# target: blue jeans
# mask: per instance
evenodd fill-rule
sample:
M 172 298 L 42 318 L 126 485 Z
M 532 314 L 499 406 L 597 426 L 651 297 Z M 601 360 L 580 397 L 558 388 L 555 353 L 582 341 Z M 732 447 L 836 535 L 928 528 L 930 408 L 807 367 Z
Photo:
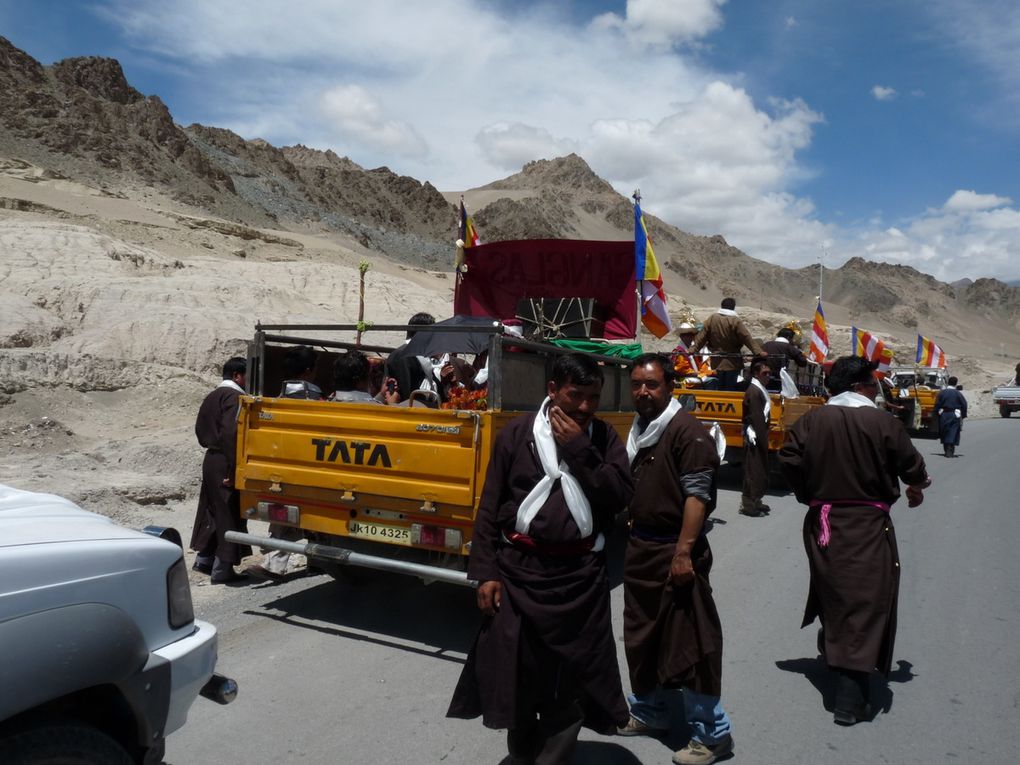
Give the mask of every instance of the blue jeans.
M 685 719 L 691 730 L 691 739 L 709 746 L 714 746 L 731 732 L 731 723 L 725 711 L 722 707 L 720 698 L 697 693 L 688 689 L 669 689 L 657 688 L 650 693 L 641 695 L 633 694 L 628 696 L 631 715 L 639 721 L 653 728 L 664 730 L 669 729 L 669 702 L 681 693 Z

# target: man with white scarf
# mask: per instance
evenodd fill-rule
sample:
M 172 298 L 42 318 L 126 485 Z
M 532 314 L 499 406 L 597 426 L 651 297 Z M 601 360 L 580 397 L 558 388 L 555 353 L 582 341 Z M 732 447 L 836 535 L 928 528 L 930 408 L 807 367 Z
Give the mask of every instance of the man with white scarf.
M 768 358 L 762 347 L 751 335 L 745 324 L 736 312 L 736 300 L 730 296 L 721 300 L 721 307 L 705 320 L 702 328 L 688 346 L 689 352 L 694 353 L 707 346 L 713 349 L 710 364 L 715 373 L 721 391 L 736 391 L 740 372 L 743 366 L 742 348 L 747 347 L 753 354 Z
M 607 735 L 628 720 L 611 627 L 610 593 L 605 563 L 604 536 L 631 498 L 633 486 L 624 445 L 612 426 L 595 417 L 603 383 L 602 368 L 588 355 L 573 353 L 557 357 L 539 412 L 518 417 L 506 425 L 496 438 L 474 527 L 467 575 L 479 582 L 477 600 L 485 619 L 467 660 L 447 716 L 468 719 L 481 715 L 487 728 L 508 728 L 508 748 L 512 763 L 569 763 L 581 725 Z
M 196 438 L 207 451 L 202 466 L 202 483 L 190 547 L 198 553 L 192 569 L 210 575 L 213 584 L 229 583 L 246 579 L 248 575 L 236 573 L 232 567 L 252 552 L 250 547 L 224 541 L 224 535 L 227 530 L 246 531 L 246 522 L 241 518 L 239 494 L 233 484 L 236 459 L 237 416 L 240 396 L 244 393 L 247 366 L 245 358 L 233 357 L 224 364 L 221 383 L 205 397 L 195 423 Z
M 810 586 L 802 627 L 819 618 L 822 626 L 818 636 L 819 651 L 838 678 L 834 702 L 834 723 L 848 726 L 872 717 L 869 699 L 869 676 L 874 669 L 887 676 L 892 665 L 900 571 L 897 543 L 889 508 L 899 499 L 901 479 L 905 483 L 909 508 L 923 503 L 923 489 L 931 484 L 922 456 L 913 445 L 902 423 L 876 407 L 875 400 L 879 383 L 875 376 L 876 364 L 854 355 L 835 360 L 826 383 L 832 396 L 825 405 L 808 412 L 791 426 L 779 455 L 780 465 L 799 502 L 809 506 L 803 525 L 803 539 L 810 567 Z
M 750 369 L 750 382 L 743 398 L 742 417 L 744 445 L 742 471 L 743 475 L 740 514 L 753 517 L 760 517 L 770 512 L 770 508 L 761 502 L 768 487 L 768 449 L 769 417 L 771 409 L 771 398 L 767 386 L 771 377 L 771 368 L 768 360 L 759 358 L 752 361 Z
M 716 502 L 716 473 L 719 463 L 715 440 L 701 422 L 683 410 L 673 396 L 674 370 L 667 355 L 649 353 L 636 358 L 630 379 L 636 414 L 626 445 L 635 481 L 635 493 L 630 505 L 630 532 L 624 570 L 625 601 L 624 640 L 631 680 L 630 721 L 617 732 L 621 735 L 664 735 L 670 727 L 669 700 L 681 701 L 691 737 L 687 745 L 675 753 L 672 760 L 680 765 L 707 765 L 731 753 L 733 746 L 730 721 L 721 704 L 722 631 L 709 580 L 713 557 L 704 525 Z

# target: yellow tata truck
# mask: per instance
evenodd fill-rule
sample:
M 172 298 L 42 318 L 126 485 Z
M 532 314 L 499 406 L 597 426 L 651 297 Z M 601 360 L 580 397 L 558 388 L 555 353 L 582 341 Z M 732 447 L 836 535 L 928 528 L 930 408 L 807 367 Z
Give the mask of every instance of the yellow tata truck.
M 674 393 L 682 407 L 706 424 L 719 423 L 726 440 L 728 457 L 739 462 L 744 443 L 742 422 L 744 393 L 740 391 L 722 391 L 705 388 L 701 382 L 680 379 L 677 383 Z M 778 393 L 772 393 L 769 420 L 768 445 L 770 453 L 778 452 L 783 443 L 787 429 L 798 419 L 813 408 L 823 405 L 826 399 L 822 381 L 822 370 L 816 365 L 811 365 L 804 370 L 795 370 L 791 373 L 798 392 L 797 397 L 788 397 Z
M 934 403 L 939 391 L 948 385 L 948 372 L 945 368 L 929 367 L 892 367 L 886 377 L 892 387 L 889 391 L 883 390 L 889 397 L 887 402 L 911 433 L 925 433 L 936 435 L 938 428 L 937 418 L 933 416 Z
M 411 406 L 388 406 L 281 397 L 283 357 L 289 347 L 306 344 L 317 351 L 315 382 L 327 394 L 331 389 L 333 359 L 346 349 L 357 347 L 369 356 L 387 354 L 390 348 L 333 339 L 356 332 L 355 325 L 258 325 L 248 353 L 248 391 L 241 399 L 238 421 L 236 487 L 240 491 L 242 516 L 300 530 L 301 543 L 228 532 L 230 540 L 307 555 L 313 566 L 339 576 L 352 565 L 403 573 L 433 580 L 472 585 L 465 573 L 474 522 L 493 445 L 498 433 L 515 415 L 536 410 L 543 399 L 552 358 L 566 350 L 505 335 L 497 323 L 484 336 L 484 350 L 488 350 L 488 390 L 481 409 L 440 409 L 413 401 Z M 633 417 L 628 363 L 620 358 L 594 356 L 604 364 L 605 379 L 599 416 L 613 424 L 625 439 Z M 372 329 L 404 332 L 408 326 L 377 326 Z M 294 336 L 294 332 L 315 332 L 313 337 Z

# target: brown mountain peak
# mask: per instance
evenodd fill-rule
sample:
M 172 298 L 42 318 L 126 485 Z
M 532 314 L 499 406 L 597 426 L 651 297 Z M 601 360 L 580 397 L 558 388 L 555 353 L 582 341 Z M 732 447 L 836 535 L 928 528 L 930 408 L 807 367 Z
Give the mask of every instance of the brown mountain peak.
M 121 65 L 116 59 L 100 57 L 79 57 L 65 59 L 54 64 L 51 69 L 55 77 L 65 85 L 81 88 L 94 97 L 121 104 L 135 103 L 144 99 L 143 95 L 128 84 Z

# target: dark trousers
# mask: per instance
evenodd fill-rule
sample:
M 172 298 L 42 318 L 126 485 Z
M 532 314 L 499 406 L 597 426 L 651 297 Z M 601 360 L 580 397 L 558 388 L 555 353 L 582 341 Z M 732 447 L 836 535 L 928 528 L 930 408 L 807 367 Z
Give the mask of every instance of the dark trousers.
M 715 375 L 719 383 L 719 390 L 728 391 L 733 391 L 737 390 L 738 383 L 739 371 L 735 370 L 729 371 L 717 370 Z

